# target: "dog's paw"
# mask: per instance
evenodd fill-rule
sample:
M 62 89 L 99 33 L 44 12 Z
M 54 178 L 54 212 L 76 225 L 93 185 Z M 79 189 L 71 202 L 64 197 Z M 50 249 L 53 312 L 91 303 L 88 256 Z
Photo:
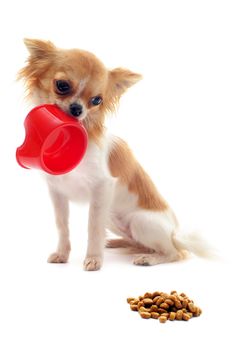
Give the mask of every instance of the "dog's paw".
M 153 265 L 152 261 L 152 257 L 149 255 L 139 255 L 135 257 L 133 263 L 136 265 L 144 266 L 148 266 Z
M 68 259 L 68 255 L 64 253 L 63 254 L 58 252 L 54 252 L 56 253 L 51 254 L 48 259 L 47 262 L 50 263 L 67 263 Z
M 102 265 L 102 258 L 98 256 L 88 256 L 90 257 L 86 257 L 84 261 L 84 270 L 89 271 L 95 271 L 100 269 Z

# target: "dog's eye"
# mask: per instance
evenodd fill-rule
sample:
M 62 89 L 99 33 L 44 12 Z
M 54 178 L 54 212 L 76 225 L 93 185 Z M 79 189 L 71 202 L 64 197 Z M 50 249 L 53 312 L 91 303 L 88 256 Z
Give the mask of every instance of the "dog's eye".
M 96 97 L 92 97 L 90 101 L 90 103 L 94 106 L 100 105 L 103 101 L 102 97 L 100 96 L 94 96 Z
M 71 86 L 69 82 L 65 80 L 57 80 L 55 83 L 56 87 L 56 91 L 58 94 L 65 95 L 70 93 L 71 91 Z

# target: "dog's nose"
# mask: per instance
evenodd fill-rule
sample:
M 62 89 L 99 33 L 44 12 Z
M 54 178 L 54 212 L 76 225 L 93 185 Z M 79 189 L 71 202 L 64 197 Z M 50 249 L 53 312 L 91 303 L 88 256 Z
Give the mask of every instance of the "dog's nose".
M 70 113 L 74 116 L 77 117 L 81 115 L 83 110 L 83 109 L 82 105 L 81 105 L 77 103 L 72 103 L 69 108 L 70 109 Z

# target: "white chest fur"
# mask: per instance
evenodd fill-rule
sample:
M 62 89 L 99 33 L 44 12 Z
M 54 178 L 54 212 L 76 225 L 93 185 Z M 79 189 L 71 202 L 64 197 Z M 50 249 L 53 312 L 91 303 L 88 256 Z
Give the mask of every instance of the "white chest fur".
M 98 185 L 98 181 L 99 182 L 105 178 L 111 177 L 107 165 L 107 153 L 108 155 L 107 139 L 103 145 L 99 146 L 92 142 L 89 143 L 86 154 L 78 166 L 72 171 L 66 174 L 53 176 L 54 175 L 46 175 L 46 179 L 49 185 L 53 190 L 66 196 L 69 200 L 76 201 L 89 201 L 91 193 L 94 186 Z

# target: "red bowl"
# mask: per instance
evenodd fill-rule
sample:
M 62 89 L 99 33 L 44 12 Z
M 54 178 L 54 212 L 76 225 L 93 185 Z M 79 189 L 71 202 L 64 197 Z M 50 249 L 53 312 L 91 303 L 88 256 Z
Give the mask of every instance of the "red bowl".
M 50 174 L 57 175 L 67 173 L 76 167 L 82 159 L 86 151 L 88 139 L 87 132 L 81 123 L 67 114 L 55 105 L 45 104 L 36 107 L 31 110 L 25 119 L 24 124 L 26 135 L 23 143 L 16 151 L 16 158 L 20 166 L 27 168 L 35 168 L 40 169 Z

